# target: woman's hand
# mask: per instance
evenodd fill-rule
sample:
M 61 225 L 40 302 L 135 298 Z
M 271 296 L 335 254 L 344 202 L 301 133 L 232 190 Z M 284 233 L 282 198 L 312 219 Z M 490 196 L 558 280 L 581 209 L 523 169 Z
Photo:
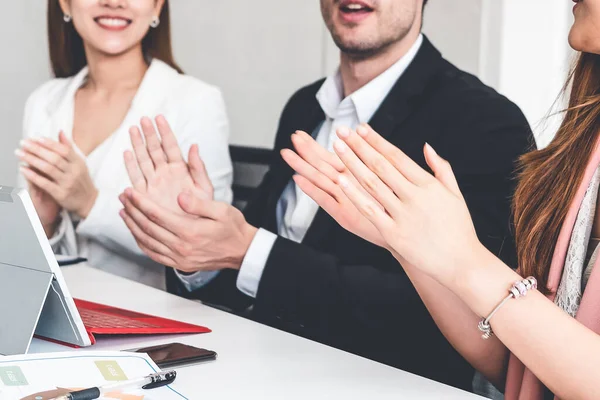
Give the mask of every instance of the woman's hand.
M 200 158 L 197 145 L 191 146 L 188 159 L 189 167 L 183 159 L 179 145 L 166 119 L 162 116 L 157 116 L 156 121 L 161 140 L 158 137 L 151 120 L 145 117 L 140 122 L 145 139 L 145 143 L 138 128 L 133 126 L 130 130 L 131 140 L 134 152 L 126 151 L 124 155 L 126 167 L 133 186 L 138 192 L 146 195 L 157 204 L 179 214 L 188 215 L 181 208 L 178 202 L 178 196 L 185 192 L 201 200 L 213 200 L 213 187 L 206 172 L 204 164 Z
M 362 187 L 373 199 L 369 198 L 357 185 L 342 174 L 337 179 L 341 189 L 360 212 L 378 229 L 388 246 L 409 263 L 444 284 L 454 280 L 463 268 L 477 264 L 487 252 L 478 239 L 469 212 L 449 163 L 437 155 L 429 145 L 425 145 L 425 156 L 428 164 L 435 173 L 435 177 L 428 173 L 396 147 L 385 140 L 368 126 L 360 126 L 356 132 L 346 129 L 338 130 L 339 139 L 334 147 L 337 154 Z
M 63 208 L 76 214 L 81 218 L 86 218 L 91 210 L 96 200 L 98 193 L 90 175 L 85 161 L 75 150 L 68 138 L 61 131 L 58 142 L 47 138 L 32 140 L 23 140 L 22 148 L 17 155 L 27 166 L 21 168 L 21 172 L 30 183 L 48 194 Z
M 362 238 L 381 247 L 389 246 L 377 229 L 366 217 L 361 214 L 337 184 L 338 176 L 342 174 L 355 183 L 355 187 L 361 188 L 347 168 L 335 154 L 331 153 L 318 144 L 311 136 L 304 132 L 299 131 L 292 135 L 292 141 L 297 153 L 287 149 L 282 150 L 281 154 L 283 158 L 297 173 L 293 178 L 298 186 L 345 229 Z M 372 199 L 365 191 L 365 195 Z

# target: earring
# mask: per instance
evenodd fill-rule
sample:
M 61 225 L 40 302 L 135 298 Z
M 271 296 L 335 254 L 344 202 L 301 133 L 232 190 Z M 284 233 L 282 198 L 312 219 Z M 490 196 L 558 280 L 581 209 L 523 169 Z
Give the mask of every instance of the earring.
M 155 16 L 152 20 L 150 24 L 151 27 L 153 28 L 157 28 L 159 26 L 160 22 L 160 21 L 159 17 Z
M 67 23 L 71 22 L 72 18 L 73 17 L 69 14 L 67 14 L 65 13 L 63 17 L 64 22 Z

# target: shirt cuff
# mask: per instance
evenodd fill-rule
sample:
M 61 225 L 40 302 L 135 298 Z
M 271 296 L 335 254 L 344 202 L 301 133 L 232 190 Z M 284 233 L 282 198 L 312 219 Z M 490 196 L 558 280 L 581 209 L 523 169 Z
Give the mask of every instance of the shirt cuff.
M 257 232 L 250 245 L 241 265 L 237 280 L 237 288 L 242 292 L 250 297 L 255 298 L 257 294 L 260 281 L 269 256 L 278 236 L 261 228 Z
M 180 273 L 178 270 L 174 270 L 175 274 L 189 293 L 204 286 L 214 279 L 218 275 L 220 271 L 199 271 L 193 274 L 189 275 Z
M 78 249 L 74 226 L 73 225 L 73 221 L 70 215 L 66 210 L 61 210 L 61 219 L 53 235 L 49 240 L 49 242 L 54 253 L 67 256 L 78 256 Z

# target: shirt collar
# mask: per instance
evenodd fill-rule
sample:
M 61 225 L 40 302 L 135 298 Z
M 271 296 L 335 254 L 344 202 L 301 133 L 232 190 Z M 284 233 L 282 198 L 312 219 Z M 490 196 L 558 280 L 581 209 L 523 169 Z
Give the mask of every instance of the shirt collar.
M 410 49 L 402 58 L 381 74 L 347 97 L 353 102 L 360 124 L 369 122 L 398 79 L 400 78 L 414 59 L 420 48 L 423 42 L 423 36 L 421 34 Z M 343 86 L 341 76 L 339 69 L 335 73 L 327 78 L 316 95 L 318 101 L 322 109 L 328 118 L 335 119 L 340 105 L 345 99 L 343 97 Z

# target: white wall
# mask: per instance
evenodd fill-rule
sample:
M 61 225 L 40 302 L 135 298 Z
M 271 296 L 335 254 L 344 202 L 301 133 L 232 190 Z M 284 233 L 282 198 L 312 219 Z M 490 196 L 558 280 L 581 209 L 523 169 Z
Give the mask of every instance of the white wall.
M 280 112 L 285 102 L 295 90 L 331 72 L 337 64 L 338 54 L 320 17 L 319 0 L 263 0 L 259 3 L 242 0 L 213 1 L 205 0 L 173 0 L 172 4 L 174 49 L 176 58 L 186 72 L 221 87 L 225 95 L 232 127 L 231 142 L 238 144 L 271 147 Z M 563 0 L 434 0 L 427 6 L 424 31 L 448 59 L 467 71 L 480 75 L 487 82 L 516 100 L 532 121 L 552 100 L 557 91 L 543 82 L 562 80 L 563 75 L 548 65 L 542 72 L 528 63 L 544 64 L 549 57 L 553 60 L 557 40 L 547 38 L 564 35 L 545 27 L 549 17 L 546 6 L 552 2 L 555 18 L 560 15 L 558 5 L 568 3 Z M 7 55 L 0 64 L 0 110 L 4 131 L 0 138 L 0 183 L 14 184 L 17 164 L 13 152 L 21 135 L 21 118 L 25 99 L 34 88 L 50 77 L 47 59 L 44 0 L 17 0 L 3 4 L 5 19 L 0 29 Z M 521 30 L 512 32 L 505 21 L 519 24 Z M 528 85 L 532 80 L 538 79 L 534 85 Z
M 572 11 L 573 3 L 562 0 L 484 0 L 484 20 L 483 31 L 488 40 L 482 47 L 482 77 L 521 107 L 533 128 L 540 146 L 544 146 L 553 137 L 561 117 L 548 119 L 552 107 L 565 82 L 574 53 L 569 47 L 567 39 L 572 22 Z

